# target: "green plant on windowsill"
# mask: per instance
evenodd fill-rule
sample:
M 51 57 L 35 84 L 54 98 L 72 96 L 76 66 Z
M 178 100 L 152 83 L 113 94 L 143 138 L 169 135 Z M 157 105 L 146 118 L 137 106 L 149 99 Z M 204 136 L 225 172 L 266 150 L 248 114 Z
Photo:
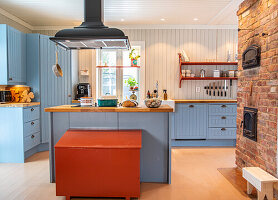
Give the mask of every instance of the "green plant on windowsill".
M 127 80 L 125 80 L 125 84 L 127 84 L 130 88 L 130 90 L 134 90 L 134 88 L 137 84 L 138 86 L 138 82 L 136 82 L 135 78 L 131 78 L 131 77 Z
M 131 66 L 137 66 L 137 61 L 140 57 L 140 55 L 136 55 L 134 51 L 136 50 L 134 49 L 132 49 L 129 55 L 129 57 L 131 60 Z

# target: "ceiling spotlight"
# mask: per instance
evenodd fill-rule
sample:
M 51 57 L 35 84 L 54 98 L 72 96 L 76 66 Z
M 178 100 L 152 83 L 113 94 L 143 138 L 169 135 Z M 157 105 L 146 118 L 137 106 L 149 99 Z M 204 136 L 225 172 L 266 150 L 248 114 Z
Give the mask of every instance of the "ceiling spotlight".
M 160 19 L 161 21 L 165 21 L 165 19 L 163 18 Z
M 121 20 L 122 22 L 125 21 L 123 18 Z
M 196 21 L 200 20 L 197 18 L 192 19 L 195 21 Z

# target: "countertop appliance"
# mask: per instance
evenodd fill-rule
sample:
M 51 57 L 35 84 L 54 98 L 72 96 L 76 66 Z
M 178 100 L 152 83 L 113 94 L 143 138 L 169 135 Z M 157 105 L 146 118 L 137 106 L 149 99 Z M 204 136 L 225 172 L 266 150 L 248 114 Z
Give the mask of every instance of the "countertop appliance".
M 90 97 L 91 95 L 91 88 L 89 83 L 79 83 L 77 86 L 77 90 L 76 99 L 80 99 L 82 97 Z
M 130 49 L 130 44 L 127 36 L 125 36 L 124 32 L 119 29 L 115 28 L 109 28 L 103 24 L 104 10 L 104 4 L 103 0 L 84 0 L 84 6 L 85 4 L 84 13 L 84 22 L 79 26 L 72 29 L 65 29 L 60 31 L 56 33 L 55 37 L 51 37 L 50 39 L 59 45 L 67 49 L 126 49 Z
M 0 103 L 8 103 L 12 102 L 12 95 L 10 90 L 2 90 L 4 91 L 0 91 Z

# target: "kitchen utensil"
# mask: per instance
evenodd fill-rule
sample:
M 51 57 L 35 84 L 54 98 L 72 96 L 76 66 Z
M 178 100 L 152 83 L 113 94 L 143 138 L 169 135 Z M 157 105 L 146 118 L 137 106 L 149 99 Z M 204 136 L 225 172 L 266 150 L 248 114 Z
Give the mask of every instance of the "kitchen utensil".
M 221 89 L 221 95 L 223 98 L 223 91 L 222 80 L 221 82 L 221 87 L 220 85 Z
M 200 71 L 200 77 L 204 78 L 205 76 L 205 71 L 206 70 L 202 69 Z
M 101 107 L 117 107 L 118 99 L 116 96 L 112 96 L 104 95 L 106 96 L 101 96 L 98 100 L 98 106 Z
M 224 83 L 224 95 L 226 98 L 227 94 L 227 80 L 225 80 Z
M 153 98 L 151 99 L 145 99 L 145 102 L 144 100 L 145 105 L 149 108 L 157 108 L 161 106 L 162 100 L 161 100 L 157 98 Z
M 63 77 L 63 72 L 59 64 L 58 63 L 58 49 L 56 52 L 56 63 L 57 64 L 53 65 L 52 69 L 53 73 L 57 76 L 55 77 Z
M 213 73 L 213 77 L 220 77 L 220 70 L 214 70 Z
M 12 101 L 12 95 L 10 90 L 2 90 L 4 91 L 0 91 L 0 102 L 3 103 L 8 103 Z
M 213 96 L 215 96 L 215 88 L 216 90 L 215 82 L 213 82 Z
M 80 101 L 80 105 L 83 106 L 92 106 L 94 102 L 92 97 L 81 97 L 79 101 Z
M 218 81 L 217 86 L 217 96 L 220 96 L 220 83 Z
M 209 96 L 211 96 L 211 83 L 209 83 Z
M 230 97 L 232 97 L 232 80 L 230 80 Z

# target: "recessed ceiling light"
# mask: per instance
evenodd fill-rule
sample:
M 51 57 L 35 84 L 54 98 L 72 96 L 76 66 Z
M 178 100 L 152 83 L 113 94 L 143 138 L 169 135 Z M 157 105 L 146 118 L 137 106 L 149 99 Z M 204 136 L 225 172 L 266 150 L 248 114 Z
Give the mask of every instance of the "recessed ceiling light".
M 163 18 L 160 19 L 161 21 L 165 21 L 165 19 Z
M 195 21 L 196 21 L 200 20 L 197 18 L 192 19 Z
M 121 20 L 122 22 L 125 21 L 123 18 Z

